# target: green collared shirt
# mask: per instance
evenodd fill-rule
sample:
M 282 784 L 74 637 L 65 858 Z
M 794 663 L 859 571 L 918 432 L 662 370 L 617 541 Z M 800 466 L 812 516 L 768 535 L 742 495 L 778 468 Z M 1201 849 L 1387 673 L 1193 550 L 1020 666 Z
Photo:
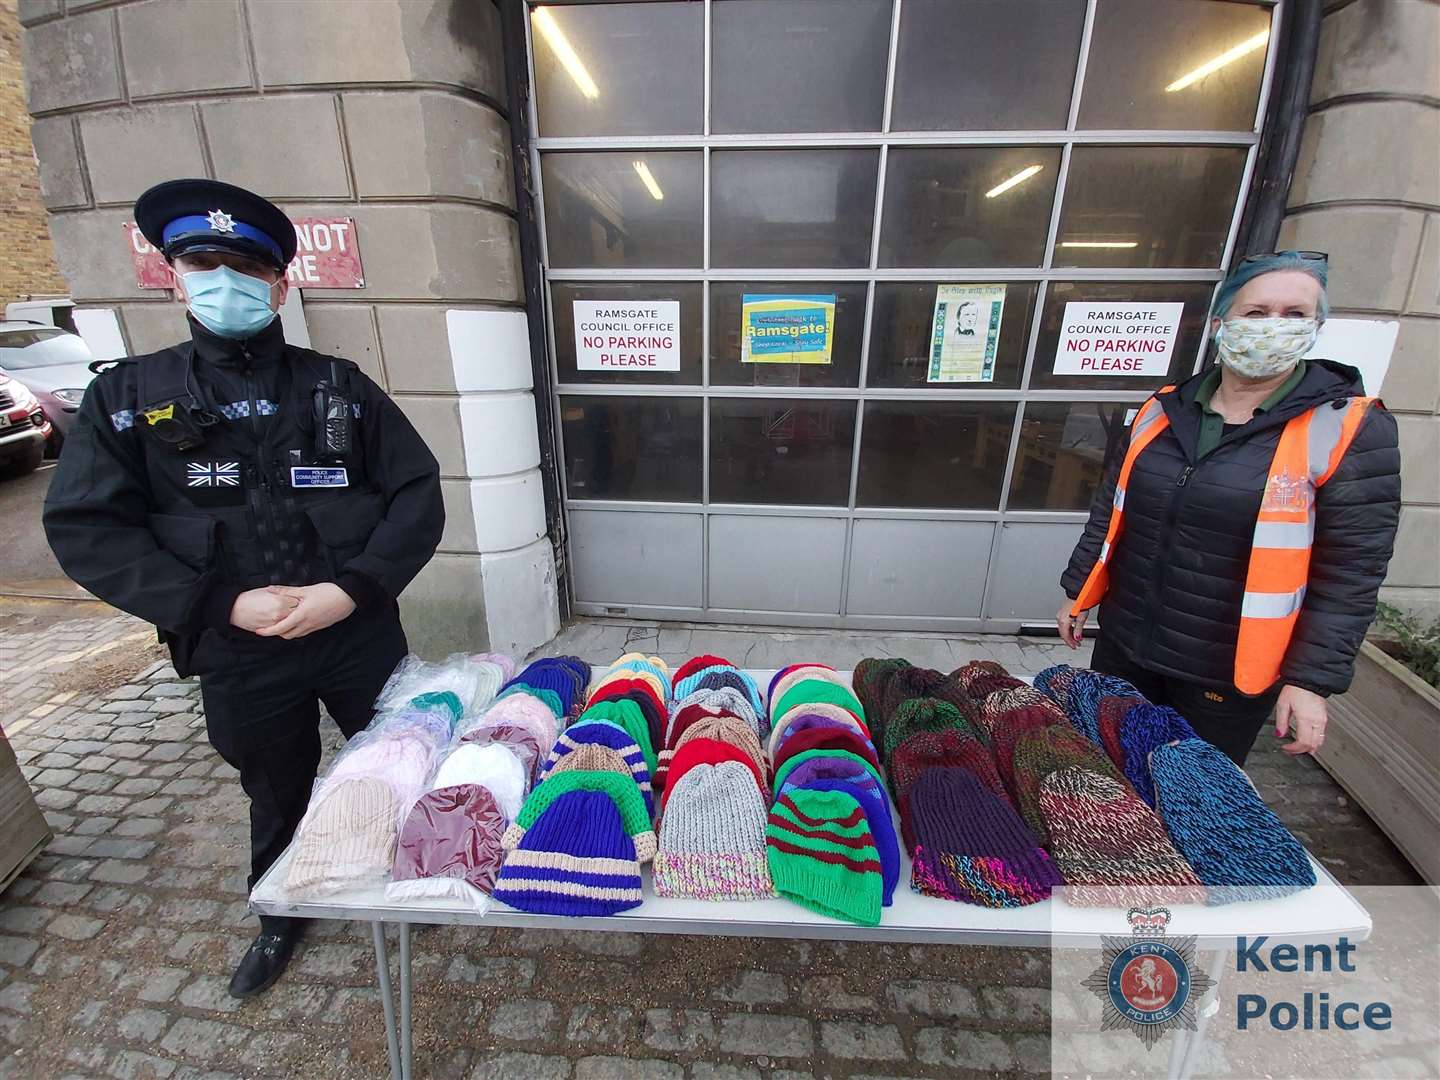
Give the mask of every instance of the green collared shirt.
M 1194 403 L 1202 412 L 1196 448 L 1197 460 L 1211 452 L 1226 433 L 1227 426 L 1232 429 L 1244 425 L 1226 425 L 1223 415 L 1211 408 L 1212 397 L 1221 382 L 1221 369 L 1217 364 L 1205 376 L 1197 391 Z M 1255 411 L 1255 415 L 1270 411 L 1292 392 L 1304 378 L 1308 363 L 1302 359 L 1291 374 Z

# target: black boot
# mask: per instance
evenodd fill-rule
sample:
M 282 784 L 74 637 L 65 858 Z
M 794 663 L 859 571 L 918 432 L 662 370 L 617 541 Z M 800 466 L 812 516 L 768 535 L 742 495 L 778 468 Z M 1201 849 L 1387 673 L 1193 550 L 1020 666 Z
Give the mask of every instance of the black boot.
M 294 948 L 304 933 L 305 920 L 267 917 L 262 919 L 260 932 L 239 963 L 229 983 L 229 993 L 232 997 L 245 998 L 261 993 L 277 981 L 286 969 Z

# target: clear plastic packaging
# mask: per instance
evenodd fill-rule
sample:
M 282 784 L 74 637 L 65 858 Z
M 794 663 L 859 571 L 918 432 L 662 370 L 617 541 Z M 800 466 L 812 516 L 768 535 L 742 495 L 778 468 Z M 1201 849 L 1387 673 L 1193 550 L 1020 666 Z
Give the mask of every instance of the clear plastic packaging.
M 458 699 L 461 716 L 471 716 L 488 706 L 504 681 L 504 666 L 489 656 L 476 658 L 464 653 L 454 653 L 439 663 L 425 662 L 414 654 L 406 655 L 387 681 L 376 701 L 376 708 L 381 714 L 405 707 L 416 697 L 452 693 Z
M 393 880 L 385 887 L 387 900 L 450 899 L 469 904 L 481 913 L 488 909 L 490 890 L 504 858 L 500 840 L 509 822 L 492 790 L 479 784 L 465 783 L 441 786 L 424 794 L 413 806 L 401 830 L 393 863 Z M 501 746 L 485 748 L 505 752 Z

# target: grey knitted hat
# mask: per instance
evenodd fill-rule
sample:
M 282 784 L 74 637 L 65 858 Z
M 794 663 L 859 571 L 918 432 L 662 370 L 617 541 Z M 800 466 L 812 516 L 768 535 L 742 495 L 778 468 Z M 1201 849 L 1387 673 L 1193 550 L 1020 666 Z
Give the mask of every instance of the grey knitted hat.
M 654 861 L 654 885 L 657 896 L 718 900 L 747 899 L 774 896 L 766 855 L 766 806 L 751 771 L 740 761 L 726 761 L 717 765 L 699 764 L 684 772 L 670 796 L 661 822 L 659 848 Z

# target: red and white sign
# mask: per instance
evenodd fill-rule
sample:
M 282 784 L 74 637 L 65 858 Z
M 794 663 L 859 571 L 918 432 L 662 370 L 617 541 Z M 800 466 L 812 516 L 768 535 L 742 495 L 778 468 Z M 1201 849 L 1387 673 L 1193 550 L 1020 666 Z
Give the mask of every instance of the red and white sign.
M 586 371 L 680 371 L 679 335 L 680 303 L 674 299 L 638 302 L 573 300 L 577 370 Z
M 359 289 L 365 285 L 354 220 L 348 217 L 335 218 L 302 218 L 294 221 L 297 234 L 297 253 L 287 269 L 287 279 L 294 288 Z M 137 285 L 142 288 L 169 288 L 171 283 L 169 268 L 162 254 L 149 243 L 135 224 L 125 223 L 127 242 L 136 274 Z
M 1138 304 L 1068 302 L 1066 306 L 1052 373 L 1060 375 L 1133 376 L 1162 377 L 1168 374 L 1184 304 L 1180 302 Z

